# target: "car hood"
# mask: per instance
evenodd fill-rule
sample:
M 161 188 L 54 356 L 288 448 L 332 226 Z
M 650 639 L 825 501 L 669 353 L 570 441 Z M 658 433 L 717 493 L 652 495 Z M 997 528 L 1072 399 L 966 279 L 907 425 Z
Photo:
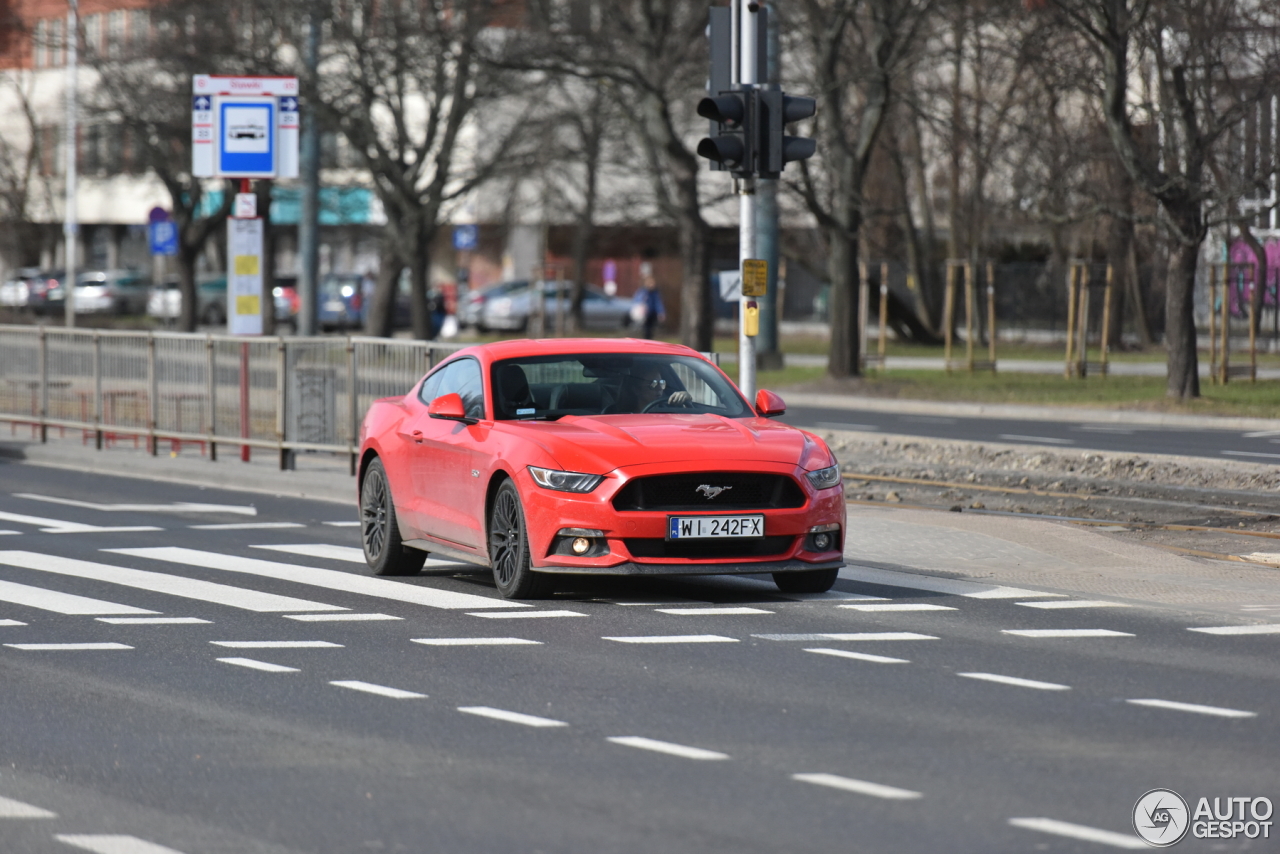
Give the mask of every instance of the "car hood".
M 801 430 L 762 418 L 731 419 L 713 415 L 651 414 L 643 415 L 567 416 L 555 422 L 503 422 L 513 432 L 539 445 L 566 470 L 602 474 L 623 467 L 658 462 L 688 462 L 703 465 L 748 462 L 802 464 L 817 450 L 823 458 L 815 463 L 823 466 L 828 455 L 818 442 Z

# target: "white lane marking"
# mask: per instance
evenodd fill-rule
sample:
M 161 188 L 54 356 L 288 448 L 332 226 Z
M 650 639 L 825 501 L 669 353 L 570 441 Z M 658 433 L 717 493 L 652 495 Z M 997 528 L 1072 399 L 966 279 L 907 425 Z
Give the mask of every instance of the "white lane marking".
M 1070 686 L 1059 684 L 982 672 L 957 672 L 958 676 L 979 680 L 987 681 L 1019 687 L 1043 690 L 1070 690 Z
M 890 601 L 885 597 L 845 593 L 833 590 L 822 593 L 812 594 L 792 594 L 784 595 L 776 594 L 781 598 L 791 601 L 801 602 L 818 601 Z
M 15 497 L 69 506 L 108 512 L 164 512 L 187 513 L 223 513 L 253 516 L 257 515 L 257 509 L 252 506 L 181 502 L 166 504 L 105 504 L 26 493 L 14 493 Z
M 1009 824 L 1022 828 L 1132 850 L 1147 849 L 1148 845 L 1135 835 L 1119 833 L 1042 817 L 1033 818 L 1010 818 Z
M 1134 637 L 1135 634 L 1102 629 L 1038 629 L 1034 630 L 1002 630 L 1002 633 L 1012 635 L 1034 638 L 1079 638 L 1102 637 Z
M 1256 713 L 1252 712 L 1221 707 L 1185 703 L 1156 699 L 1127 699 L 1127 703 L 1148 707 L 1231 718 L 1239 718 L 1256 717 Z
M 1280 454 L 1255 452 L 1227 451 L 1221 451 L 1225 455 L 1255 458 L 1280 459 Z
M 271 649 L 314 648 L 342 648 L 344 645 L 325 641 L 210 641 L 211 644 L 229 648 L 241 648 L 248 649 L 252 648 Z
M 222 531 L 267 529 L 298 528 L 306 527 L 304 523 L 288 522 L 253 522 L 251 523 L 231 523 L 190 525 L 189 528 L 199 530 Z
M 235 657 L 227 657 L 225 658 L 218 658 L 217 661 L 230 664 L 266 672 L 280 673 L 287 672 L 301 672 L 298 668 L 289 667 L 272 663 L 245 658 Z
M 1112 607 L 1126 608 L 1131 606 L 1123 603 L 1099 600 L 1058 600 L 1056 601 L 1041 601 L 1017 602 L 1016 605 L 1041 609 L 1066 609 Z
M 22 802 L 0 796 L 0 818 L 13 818 L 34 819 L 57 818 L 56 813 Z
M 99 581 L 258 612 L 348 610 L 342 607 L 172 575 L 22 551 L 1 551 L 0 563 L 45 572 Z
M 846 641 L 894 641 L 917 640 L 936 640 L 938 637 L 912 632 L 867 632 L 863 633 L 831 633 L 809 634 L 752 634 L 754 638 L 779 641 L 818 641 L 823 640 Z
M 0 520 L 35 526 L 41 529 L 41 533 L 83 533 L 159 531 L 163 528 L 148 526 L 103 527 L 54 519 L 16 514 L 5 512 L 0 512 Z
M 176 625 L 199 624 L 210 624 L 211 621 L 199 618 L 189 617 L 98 617 L 96 621 L 118 625 Z
M 1087 424 L 1072 429 L 1080 431 L 1087 432 L 1106 433 L 1124 435 L 1131 435 L 1136 431 L 1131 428 L 1119 427 L 1107 425 L 1091 425 Z
M 863 567 L 846 567 L 839 572 L 839 578 L 887 586 L 930 591 L 981 599 L 1036 598 L 1065 598 L 1065 594 L 1050 593 L 971 581 L 939 578 L 919 575 L 912 573 Z
M 30 651 L 82 651 L 105 650 L 132 650 L 132 646 L 116 643 L 29 643 L 27 644 L 5 644 L 6 647 Z
M 307 557 L 313 557 L 362 564 L 367 562 L 362 548 L 317 543 L 315 544 L 254 545 L 250 548 L 273 551 Z
M 656 612 L 674 615 L 711 615 L 715 616 L 726 615 L 774 614 L 773 611 L 748 607 L 712 607 L 708 608 L 658 608 Z
M 558 727 L 567 726 L 567 722 L 483 706 L 470 706 L 466 707 L 457 707 L 460 712 L 533 727 Z
M 468 612 L 467 616 L 504 619 L 575 617 L 583 617 L 588 615 L 568 610 L 548 610 L 546 611 L 511 612 Z
M 6 530 L 0 530 L 0 535 L 21 535 L 22 532 L 14 530 L 10 530 L 4 529 Z
M 999 434 L 998 438 L 1010 441 L 1019 442 L 1024 442 L 1039 443 L 1057 445 L 1074 445 L 1076 441 L 1072 440 L 1049 437 L 1043 437 L 1014 434 Z
M 477 638 L 413 638 L 410 642 L 432 646 L 486 646 L 509 645 L 541 645 L 543 642 L 511 637 L 479 637 Z
M 157 612 L 126 605 L 30 586 L 8 581 L 0 581 L 0 601 L 11 603 L 67 615 L 155 614 Z
M 865 612 L 902 612 L 925 611 L 954 611 L 959 609 L 954 607 L 925 603 L 885 603 L 881 604 L 855 604 L 837 605 L 838 608 L 855 610 Z
M 881 428 L 875 425 L 832 422 L 817 422 L 816 426 L 820 428 L 827 429 L 855 431 L 877 431 Z
M 862 661 L 887 664 L 892 663 L 910 663 L 909 660 L 843 650 L 824 648 L 808 648 L 803 651 Z
M 327 521 L 322 523 L 323 525 L 335 527 L 359 527 L 361 523 L 357 520 L 349 520 L 345 521 Z
M 1265 634 L 1275 634 L 1280 633 L 1280 624 L 1264 624 L 1260 625 L 1205 627 L 1197 627 L 1187 629 L 1191 631 L 1217 635 L 1242 635 Z
M 11 619 L 2 619 L 0 622 L 0 626 L 26 626 L 27 623 Z
M 525 608 L 530 606 L 471 594 L 454 592 L 339 571 L 222 554 L 177 547 L 115 549 L 106 551 L 193 566 L 229 571 L 320 587 L 339 591 L 444 609 L 487 608 Z M 336 610 L 330 607 L 311 608 L 301 607 L 286 609 L 291 611 Z
M 54 838 L 71 846 L 99 854 L 183 854 L 173 849 L 128 835 L 105 835 L 57 834 Z
M 287 614 L 282 616 L 288 619 L 306 622 L 329 622 L 401 620 L 405 618 L 378 613 L 335 613 L 333 614 Z
M 636 736 L 608 737 L 606 740 L 612 743 L 696 760 L 724 760 L 730 757 L 726 754 L 714 751 Z
M 425 698 L 429 695 L 374 684 L 356 680 L 330 681 L 331 685 L 374 694 L 395 699 L 406 699 Z
M 1269 430 L 1267 431 L 1259 431 L 1246 433 L 1242 434 L 1244 438 L 1265 438 L 1275 436 L 1280 436 L 1280 430 Z
M 824 773 L 804 773 L 791 775 L 793 780 L 814 784 L 885 799 L 916 799 L 922 797 L 922 793 L 881 784 Z
M 738 639 L 714 635 L 675 635 L 673 636 L 646 636 L 616 637 L 603 637 L 602 639 L 624 643 L 641 644 L 667 644 L 690 643 L 715 643 L 738 642 Z
M 637 600 L 607 599 L 590 600 L 627 607 L 650 607 L 684 605 L 711 605 L 712 603 L 698 600 L 670 599 Z

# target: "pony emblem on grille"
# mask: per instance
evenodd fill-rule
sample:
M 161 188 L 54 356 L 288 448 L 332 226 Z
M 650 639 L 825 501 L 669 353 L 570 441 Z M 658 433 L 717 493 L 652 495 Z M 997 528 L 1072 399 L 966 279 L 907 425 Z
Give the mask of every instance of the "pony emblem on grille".
M 723 492 L 733 488 L 730 486 L 713 486 L 706 484 L 701 484 L 694 490 L 703 494 L 709 500 L 713 499 Z

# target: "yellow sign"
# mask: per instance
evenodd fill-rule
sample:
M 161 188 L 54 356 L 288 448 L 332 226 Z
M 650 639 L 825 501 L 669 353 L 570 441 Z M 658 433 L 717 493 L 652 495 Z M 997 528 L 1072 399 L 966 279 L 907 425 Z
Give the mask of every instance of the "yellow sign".
M 742 295 L 746 297 L 762 297 L 766 295 L 768 274 L 768 261 L 760 259 L 747 259 L 742 261 Z
M 751 337 L 759 336 L 759 308 L 749 303 L 744 312 L 744 323 L 743 332 L 746 336 Z
M 234 267 L 235 275 L 242 276 L 254 276 L 259 274 L 259 267 L 260 261 L 258 255 L 237 255 L 234 259 Z
M 256 295 L 240 295 L 235 298 L 235 314 L 243 316 L 247 315 L 252 316 L 260 314 L 260 297 Z

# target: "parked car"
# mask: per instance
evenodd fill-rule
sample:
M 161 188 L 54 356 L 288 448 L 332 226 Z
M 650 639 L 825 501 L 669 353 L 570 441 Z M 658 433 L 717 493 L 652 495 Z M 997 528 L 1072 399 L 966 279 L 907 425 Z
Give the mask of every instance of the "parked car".
M 481 328 L 522 332 L 528 325 L 535 292 L 539 289 L 543 295 L 547 331 L 553 329 L 560 316 L 561 305 L 567 317 L 571 309 L 571 282 L 538 282 L 534 288 L 527 287 L 487 300 L 482 311 Z M 610 296 L 594 286 L 587 286 L 584 293 L 583 310 L 583 325 L 585 329 L 608 331 L 624 329 L 631 323 L 631 300 Z
M 101 313 L 119 315 L 143 314 L 147 308 L 151 283 L 148 277 L 142 272 L 133 270 L 104 270 L 84 272 L 78 276 L 75 293 L 75 310 L 77 314 Z
M 0 306 L 19 308 L 38 314 L 51 314 L 62 312 L 64 308 L 62 286 L 65 275 L 64 271 L 41 271 L 36 268 L 23 268 L 11 279 L 0 285 Z
M 196 318 L 198 323 L 206 325 L 225 325 L 227 318 L 227 280 L 225 275 L 215 275 L 199 279 L 196 286 L 197 298 Z M 181 292 L 178 280 L 171 276 L 159 285 L 152 288 L 148 302 L 147 315 L 168 321 L 176 320 L 181 315 Z
M 771 419 L 786 412 L 780 396 L 761 389 L 752 405 L 714 364 L 689 348 L 649 341 L 568 339 L 555 341 L 505 341 L 463 349 L 434 369 L 405 395 L 374 401 L 363 421 L 358 487 L 364 556 L 375 575 L 407 575 L 419 572 L 429 551 L 490 566 L 500 595 L 516 599 L 549 596 L 557 573 L 625 575 L 770 574 L 783 592 L 824 592 L 832 586 L 843 563 L 845 504 L 840 467 L 822 438 Z
M 483 331 L 483 310 L 488 300 L 504 296 L 528 288 L 528 280 L 516 280 L 500 283 L 481 289 L 470 291 L 462 301 L 458 309 L 458 322 L 461 327 L 475 327 Z
M 354 273 L 330 273 L 321 278 L 318 288 L 317 305 L 317 325 L 322 330 L 334 330 L 343 331 L 363 326 L 364 321 L 362 285 L 362 276 Z
M 0 284 L 0 306 L 14 308 L 30 308 L 30 297 L 34 285 L 41 284 L 45 281 L 41 272 L 38 268 L 22 268 L 12 278 Z

